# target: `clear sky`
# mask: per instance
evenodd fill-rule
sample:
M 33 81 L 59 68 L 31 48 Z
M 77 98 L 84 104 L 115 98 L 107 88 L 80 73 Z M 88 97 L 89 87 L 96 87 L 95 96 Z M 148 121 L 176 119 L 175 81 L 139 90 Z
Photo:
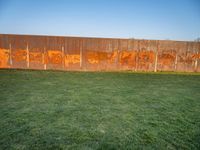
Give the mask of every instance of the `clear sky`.
M 148 39 L 159 39 L 182 40 L 193 40 L 200 36 L 200 0 L 0 0 L 0 33 L 19 34 L 53 35 L 72 36 L 103 37 L 131 38 Z

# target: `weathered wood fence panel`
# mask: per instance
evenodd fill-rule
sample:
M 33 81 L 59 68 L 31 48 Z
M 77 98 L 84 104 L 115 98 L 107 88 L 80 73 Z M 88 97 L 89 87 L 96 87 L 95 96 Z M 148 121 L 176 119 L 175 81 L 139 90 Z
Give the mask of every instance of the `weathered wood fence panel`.
M 34 69 L 40 69 L 44 70 L 48 69 L 59 70 L 71 70 L 94 71 L 117 71 L 121 70 L 144 71 L 170 71 L 193 72 L 200 72 L 200 43 L 198 42 L 179 41 L 159 40 L 149 40 L 127 39 L 97 38 L 70 37 L 54 36 L 17 35 L 0 34 L 0 68 L 11 68 Z

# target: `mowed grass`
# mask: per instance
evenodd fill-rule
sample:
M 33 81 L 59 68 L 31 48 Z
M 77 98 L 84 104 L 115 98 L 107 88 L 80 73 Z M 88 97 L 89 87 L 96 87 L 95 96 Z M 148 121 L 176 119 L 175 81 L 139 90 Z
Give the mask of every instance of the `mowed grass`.
M 109 72 L 77 72 L 43 71 L 0 70 L 0 149 L 54 149 L 134 149 L 200 149 L 200 75 L 151 73 Z

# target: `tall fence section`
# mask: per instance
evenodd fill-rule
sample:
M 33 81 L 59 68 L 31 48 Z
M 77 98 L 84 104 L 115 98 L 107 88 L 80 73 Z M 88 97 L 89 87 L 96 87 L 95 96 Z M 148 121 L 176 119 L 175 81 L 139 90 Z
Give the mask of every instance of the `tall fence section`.
M 0 68 L 11 68 L 34 69 L 40 69 L 45 70 L 49 69 L 62 70 L 97 71 L 117 71 L 121 70 L 144 71 L 169 71 L 192 72 L 200 72 L 200 42 L 175 41 L 165 40 L 148 40 L 126 39 L 96 38 L 69 37 L 53 36 L 18 35 L 0 34 Z

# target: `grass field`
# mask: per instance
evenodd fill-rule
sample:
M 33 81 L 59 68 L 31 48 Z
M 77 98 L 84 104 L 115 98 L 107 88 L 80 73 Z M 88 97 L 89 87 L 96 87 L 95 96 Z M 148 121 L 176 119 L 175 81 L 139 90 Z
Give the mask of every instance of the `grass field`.
M 11 70 L 0 70 L 0 149 L 63 149 L 160 149 L 200 149 L 200 75 L 155 73 L 105 72 L 72 72 L 50 71 L 33 71 Z

